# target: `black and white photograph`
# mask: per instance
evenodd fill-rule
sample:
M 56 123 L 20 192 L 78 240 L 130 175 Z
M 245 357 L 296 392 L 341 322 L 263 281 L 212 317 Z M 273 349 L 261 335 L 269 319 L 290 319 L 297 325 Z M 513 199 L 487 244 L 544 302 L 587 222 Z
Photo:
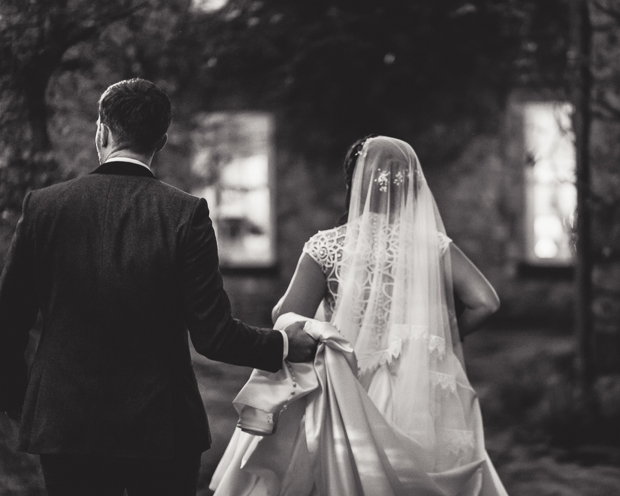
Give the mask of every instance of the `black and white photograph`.
M 620 496 L 620 0 L 0 0 L 0 496 Z

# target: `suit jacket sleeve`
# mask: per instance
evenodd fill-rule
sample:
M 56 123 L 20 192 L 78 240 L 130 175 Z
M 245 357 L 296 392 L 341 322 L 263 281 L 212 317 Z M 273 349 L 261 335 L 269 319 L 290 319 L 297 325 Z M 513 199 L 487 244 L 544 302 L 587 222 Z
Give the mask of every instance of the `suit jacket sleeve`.
M 185 319 L 194 346 L 197 351 L 208 358 L 232 364 L 257 368 L 273 372 L 281 368 L 283 360 L 283 339 L 280 332 L 269 329 L 260 329 L 249 326 L 232 317 L 230 302 L 224 289 L 220 272 L 216 240 L 206 201 L 200 198 L 195 207 L 186 233 L 182 251 L 183 281 L 185 292 Z
M 27 367 L 24 355 L 29 339 L 29 331 L 35 324 L 39 308 L 34 269 L 34 247 L 28 231 L 27 208 L 31 194 L 29 193 L 24 200 L 22 216 L 19 221 L 8 252 L 0 281 L 0 410 L 10 410 L 20 408 L 23 402 L 27 385 Z

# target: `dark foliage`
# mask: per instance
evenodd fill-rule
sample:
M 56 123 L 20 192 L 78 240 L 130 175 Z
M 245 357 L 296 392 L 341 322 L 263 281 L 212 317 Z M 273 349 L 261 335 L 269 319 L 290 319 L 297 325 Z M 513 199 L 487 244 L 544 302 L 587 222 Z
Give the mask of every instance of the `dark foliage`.
M 604 387 L 609 379 L 603 378 L 591 397 L 581 386 L 578 372 L 577 355 L 573 349 L 555 351 L 545 350 L 516 365 L 509 379 L 505 379 L 498 387 L 496 405 L 488 410 L 488 420 L 515 430 L 515 436 L 518 441 L 532 444 L 549 442 L 552 446 L 573 449 L 579 446 L 590 445 L 620 446 L 620 431 L 614 427 L 620 422 L 620 390 L 615 382 L 615 388 Z M 611 404 L 610 408 L 599 408 L 603 404 Z
M 308 156 L 331 157 L 342 154 L 349 144 L 361 136 L 373 132 L 408 138 L 417 137 L 417 149 L 431 147 L 436 160 L 441 160 L 454 151 L 473 134 L 493 130 L 497 125 L 497 114 L 510 90 L 520 84 L 539 85 L 560 90 L 564 87 L 568 28 L 565 2 L 561 0 L 530 1 L 526 2 L 481 0 L 470 2 L 443 0 L 434 2 L 393 0 L 378 3 L 367 1 L 258 1 L 232 0 L 224 9 L 197 22 L 205 27 L 195 35 L 204 38 L 202 66 L 199 80 L 205 107 L 229 106 L 234 98 L 238 106 L 278 110 L 285 125 L 280 137 L 286 144 Z

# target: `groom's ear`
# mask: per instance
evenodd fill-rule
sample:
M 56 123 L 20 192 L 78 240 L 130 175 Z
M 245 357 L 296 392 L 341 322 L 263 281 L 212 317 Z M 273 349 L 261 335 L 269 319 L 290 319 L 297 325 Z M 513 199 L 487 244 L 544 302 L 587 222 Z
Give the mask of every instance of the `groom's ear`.
M 155 150 L 153 154 L 155 154 L 162 150 L 167 142 L 168 138 L 168 135 L 166 134 L 157 141 Z
M 105 147 L 109 145 L 111 135 L 111 131 L 109 127 L 105 124 L 104 123 L 100 123 L 100 133 L 101 145 Z
M 97 122 L 96 143 L 98 147 L 106 147 L 109 145 L 111 132 L 109 128 L 106 124 L 102 123 L 100 119 L 98 119 Z

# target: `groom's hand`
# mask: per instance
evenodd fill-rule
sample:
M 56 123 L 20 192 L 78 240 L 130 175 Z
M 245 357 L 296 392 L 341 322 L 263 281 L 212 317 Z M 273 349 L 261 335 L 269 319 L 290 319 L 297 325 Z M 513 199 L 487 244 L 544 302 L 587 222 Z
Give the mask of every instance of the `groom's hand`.
M 318 341 L 313 338 L 303 330 L 305 322 L 299 321 L 287 326 L 284 330 L 288 336 L 289 346 L 288 355 L 286 360 L 293 363 L 310 361 L 314 359 L 316 353 Z

